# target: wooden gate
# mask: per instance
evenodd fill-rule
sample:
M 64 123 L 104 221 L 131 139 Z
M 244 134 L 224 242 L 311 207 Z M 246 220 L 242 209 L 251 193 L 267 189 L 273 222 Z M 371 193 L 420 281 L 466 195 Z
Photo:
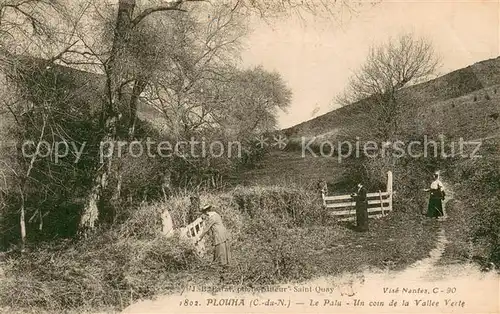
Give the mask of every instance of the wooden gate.
M 201 256 L 202 256 L 206 253 L 204 239 L 200 241 L 200 235 L 204 227 L 204 220 L 200 217 L 194 221 L 187 226 L 181 229 L 180 231 L 183 236 L 187 237 L 187 239 L 195 244 L 196 249 L 197 253 Z
M 393 182 L 392 173 L 390 170 L 387 174 L 387 186 L 386 191 L 380 191 L 371 193 L 367 193 L 368 205 L 368 212 L 369 218 L 378 218 L 386 215 L 392 211 L 393 193 Z M 327 196 L 325 191 L 322 191 L 323 206 L 330 210 L 330 214 L 336 216 L 339 220 L 344 221 L 355 220 L 356 213 L 355 206 L 355 202 L 350 195 Z

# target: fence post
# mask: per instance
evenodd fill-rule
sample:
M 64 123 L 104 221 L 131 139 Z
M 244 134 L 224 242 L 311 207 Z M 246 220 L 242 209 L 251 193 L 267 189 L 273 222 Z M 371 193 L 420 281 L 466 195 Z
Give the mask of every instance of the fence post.
M 318 183 L 318 188 L 321 194 L 322 202 L 323 206 L 326 207 L 326 202 L 325 197 L 326 197 L 328 193 L 328 189 L 327 184 L 324 180 L 320 180 Z
M 382 213 L 382 216 L 385 216 L 384 208 L 383 204 L 382 193 L 380 189 L 379 191 L 379 195 L 380 205 Z
M 174 233 L 173 222 L 170 214 L 167 208 L 162 212 L 161 216 L 162 224 L 162 233 L 168 238 L 172 237 Z
M 389 210 L 392 211 L 393 197 L 393 178 L 392 171 L 388 171 L 387 174 L 387 191 L 389 194 Z

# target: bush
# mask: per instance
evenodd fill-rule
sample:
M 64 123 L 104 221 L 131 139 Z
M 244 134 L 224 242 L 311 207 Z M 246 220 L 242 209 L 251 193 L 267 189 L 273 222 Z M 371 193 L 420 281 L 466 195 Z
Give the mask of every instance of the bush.
M 178 236 L 166 239 L 158 231 L 152 232 L 153 227 L 146 222 L 143 228 L 130 228 L 138 225 L 132 221 L 127 228 L 114 229 L 104 232 L 100 232 L 87 239 L 77 243 L 65 242 L 51 243 L 20 255 L 10 254 L 4 267 L 7 280 L 0 286 L 0 298 L 2 305 L 9 305 L 24 309 L 44 309 L 52 312 L 70 309 L 122 308 L 140 298 L 151 297 L 164 290 L 174 279 L 167 279 L 180 271 L 191 269 L 197 265 L 198 259 L 192 244 L 183 242 Z M 144 212 L 134 217 L 148 217 Z
M 201 206 L 208 204 L 212 205 L 216 211 L 220 214 L 229 230 L 237 234 L 241 230 L 244 218 L 254 218 L 260 215 L 264 212 L 270 212 L 284 220 L 295 225 L 300 225 L 316 223 L 322 223 L 325 213 L 321 205 L 321 200 L 319 194 L 315 192 L 302 189 L 288 188 L 275 186 L 267 187 L 256 186 L 254 187 L 243 187 L 239 186 L 230 191 L 218 193 L 199 192 Z M 188 193 L 182 193 L 166 202 L 159 202 L 148 206 L 150 212 L 159 211 L 168 209 L 172 217 L 174 226 L 176 228 L 182 227 L 188 224 L 187 218 L 190 202 Z
M 475 204 L 474 209 L 477 210 L 472 219 L 472 225 L 476 227 L 472 231 L 472 240 L 475 245 L 480 248 L 484 248 L 483 252 L 477 253 L 477 249 L 475 256 L 480 261 L 487 263 L 492 263 L 499 267 L 500 267 L 500 199 L 497 195 L 491 198 L 482 200 Z
M 245 282 L 245 284 L 257 284 L 261 285 L 282 282 L 298 281 L 308 279 L 313 275 L 314 271 L 306 249 L 303 246 L 305 237 L 295 229 L 290 228 L 284 220 L 270 212 L 264 211 L 253 219 L 249 220 L 245 225 L 241 238 L 237 243 L 239 247 L 236 264 L 239 266 L 230 279 L 232 282 Z
M 225 225 L 232 234 L 236 236 L 240 232 L 243 223 L 243 219 L 233 198 L 231 193 L 222 193 L 214 194 L 207 192 L 200 192 L 192 194 L 198 194 L 200 198 L 200 206 L 207 204 L 211 204 L 213 207 L 221 216 Z M 181 193 L 165 202 L 159 202 L 143 206 L 145 211 L 151 213 L 156 213 L 157 217 L 165 210 L 168 210 L 172 218 L 174 228 L 179 228 L 184 227 L 191 223 L 188 219 L 188 213 L 190 205 L 190 195 L 187 193 Z M 195 215 L 200 216 L 202 212 L 199 212 Z M 140 223 L 141 219 L 138 219 L 138 223 Z M 126 223 L 129 224 L 133 222 L 131 221 Z
M 300 189 L 295 189 L 280 187 L 260 188 L 262 187 L 251 187 L 249 188 L 236 188 L 232 193 L 233 198 L 238 207 L 238 210 L 251 218 L 257 217 L 269 212 L 272 213 L 288 224 L 298 226 L 323 223 L 325 216 L 325 210 L 323 209 L 319 193 Z
M 483 158 L 463 160 L 454 164 L 454 180 L 461 183 L 456 188 L 456 194 L 460 201 L 459 208 L 455 209 L 460 210 L 459 214 L 464 216 L 464 225 L 460 227 L 466 235 L 467 239 L 473 243 L 473 252 L 470 252 L 474 259 L 483 265 L 492 263 L 499 267 L 500 263 L 500 200 L 499 196 L 500 192 L 500 170 L 498 166 L 498 151 L 499 140 L 497 139 L 490 142 L 483 143 L 481 154 Z
M 158 236 L 162 224 L 160 216 L 164 205 L 160 202 L 149 205 L 150 204 L 143 204 L 137 209 L 129 214 L 129 218 L 116 227 L 121 238 L 127 238 L 132 237 L 140 239 L 153 239 Z

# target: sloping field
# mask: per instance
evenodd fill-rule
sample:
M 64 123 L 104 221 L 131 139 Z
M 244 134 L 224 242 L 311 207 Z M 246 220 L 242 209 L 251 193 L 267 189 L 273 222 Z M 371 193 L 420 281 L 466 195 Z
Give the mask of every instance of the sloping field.
M 481 138 L 500 130 L 500 121 L 499 117 L 500 109 L 500 58 L 496 58 L 479 62 L 470 66 L 450 73 L 430 81 L 402 89 L 397 96 L 398 100 L 404 104 L 406 109 L 401 118 L 401 124 L 404 133 L 414 134 L 416 133 L 432 135 L 441 133 L 449 137 Z M 369 136 L 369 134 L 361 134 L 363 130 L 365 132 L 371 128 L 366 124 L 371 113 L 367 110 L 369 98 L 356 103 L 343 107 L 292 127 L 282 130 L 289 139 L 298 139 L 303 136 L 308 138 L 317 137 L 335 138 L 339 129 L 348 128 L 360 129 L 360 136 Z
M 319 181 L 323 180 L 331 183 L 336 182 L 344 175 L 342 165 L 338 161 L 336 157 L 315 157 L 307 151 L 303 156 L 302 151 L 290 151 L 272 150 L 258 163 L 254 169 L 244 171 L 238 174 L 233 180 L 243 185 L 295 185 L 315 189 Z

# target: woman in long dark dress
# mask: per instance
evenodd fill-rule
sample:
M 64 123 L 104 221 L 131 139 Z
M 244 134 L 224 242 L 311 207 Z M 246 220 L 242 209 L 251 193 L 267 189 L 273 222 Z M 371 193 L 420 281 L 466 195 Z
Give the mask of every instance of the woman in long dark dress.
M 362 231 L 363 232 L 368 231 L 369 227 L 368 226 L 368 209 L 367 192 L 365 187 L 360 183 L 358 183 L 357 190 L 358 191 L 350 195 L 353 197 L 356 203 L 355 207 L 356 209 L 356 222 L 358 231 Z
M 439 178 L 439 174 L 435 172 L 434 176 L 434 180 L 431 184 L 430 189 L 425 189 L 425 191 L 430 192 L 429 203 L 428 205 L 427 216 L 432 218 L 436 218 L 444 216 L 443 208 L 442 206 L 442 202 L 444 198 L 444 189 L 442 184 Z

